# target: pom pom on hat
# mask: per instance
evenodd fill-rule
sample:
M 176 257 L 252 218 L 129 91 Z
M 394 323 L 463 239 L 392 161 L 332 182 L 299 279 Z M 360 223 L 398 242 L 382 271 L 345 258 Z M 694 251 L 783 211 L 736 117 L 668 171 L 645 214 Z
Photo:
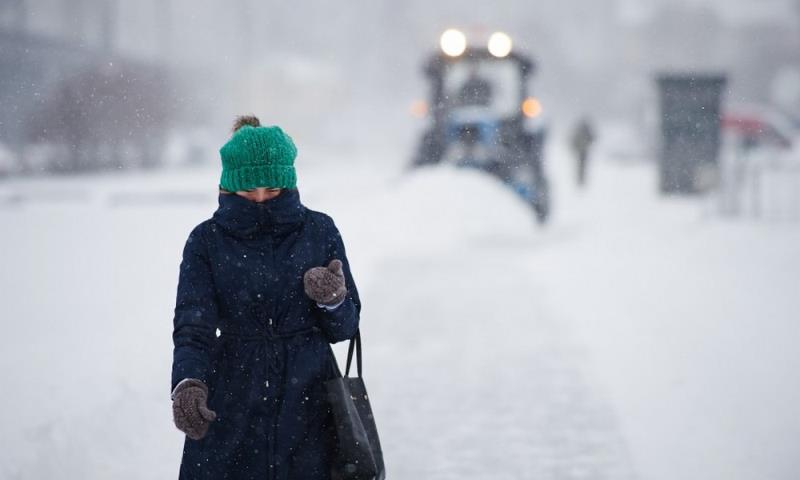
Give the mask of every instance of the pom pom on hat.
M 232 130 L 233 134 L 244 126 L 248 126 L 257 127 L 261 126 L 260 120 L 256 116 L 252 115 L 245 115 L 236 117 Z

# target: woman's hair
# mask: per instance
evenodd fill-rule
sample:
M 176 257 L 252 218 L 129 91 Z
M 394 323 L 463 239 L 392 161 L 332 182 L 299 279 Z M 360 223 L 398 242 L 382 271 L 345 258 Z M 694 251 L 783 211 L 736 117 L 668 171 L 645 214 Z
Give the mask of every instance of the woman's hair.
M 258 127 L 261 126 L 259 119 L 253 115 L 244 115 L 236 117 L 232 130 L 233 133 L 237 131 L 244 126 L 247 125 L 254 127 Z

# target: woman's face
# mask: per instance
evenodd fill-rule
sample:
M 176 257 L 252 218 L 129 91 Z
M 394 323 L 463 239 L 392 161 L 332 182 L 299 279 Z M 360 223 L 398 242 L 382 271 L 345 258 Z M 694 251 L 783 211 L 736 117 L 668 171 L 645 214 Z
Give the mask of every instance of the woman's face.
M 251 201 L 259 203 L 269 200 L 278 196 L 281 192 L 281 188 L 268 188 L 260 187 L 257 188 L 235 192 L 236 194 L 245 198 Z

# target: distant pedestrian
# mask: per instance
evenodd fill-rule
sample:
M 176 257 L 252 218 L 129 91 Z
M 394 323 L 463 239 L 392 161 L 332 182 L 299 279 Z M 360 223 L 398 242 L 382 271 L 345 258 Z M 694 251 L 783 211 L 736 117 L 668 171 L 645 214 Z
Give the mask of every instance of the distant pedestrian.
M 584 117 L 577 124 L 573 132 L 571 140 L 571 145 L 576 158 L 577 176 L 577 185 L 584 186 L 587 180 L 587 173 L 588 163 L 591 146 L 595 139 L 595 134 L 589 119 Z
M 339 374 L 330 344 L 352 338 L 358 328 L 361 305 L 339 232 L 330 216 L 308 209 L 299 200 L 294 162 L 297 151 L 291 138 L 278 127 L 265 127 L 254 117 L 238 118 L 231 138 L 221 149 L 222 166 L 218 209 L 191 232 L 183 250 L 174 315 L 172 385 L 174 424 L 186 434 L 180 473 L 180 480 L 224 479 L 329 480 L 335 438 L 324 383 Z

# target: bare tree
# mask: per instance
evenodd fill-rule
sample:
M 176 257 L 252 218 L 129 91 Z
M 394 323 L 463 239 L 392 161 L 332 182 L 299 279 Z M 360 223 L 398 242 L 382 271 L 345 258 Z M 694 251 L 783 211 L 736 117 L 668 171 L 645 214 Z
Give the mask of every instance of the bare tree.
M 158 164 L 171 109 L 167 78 L 163 70 L 150 65 L 136 65 L 117 61 L 92 66 L 60 83 L 52 92 L 43 109 L 31 118 L 27 129 L 29 141 L 58 145 L 66 148 L 69 157 L 52 159 L 52 169 L 67 171 L 129 166 L 153 166 Z

